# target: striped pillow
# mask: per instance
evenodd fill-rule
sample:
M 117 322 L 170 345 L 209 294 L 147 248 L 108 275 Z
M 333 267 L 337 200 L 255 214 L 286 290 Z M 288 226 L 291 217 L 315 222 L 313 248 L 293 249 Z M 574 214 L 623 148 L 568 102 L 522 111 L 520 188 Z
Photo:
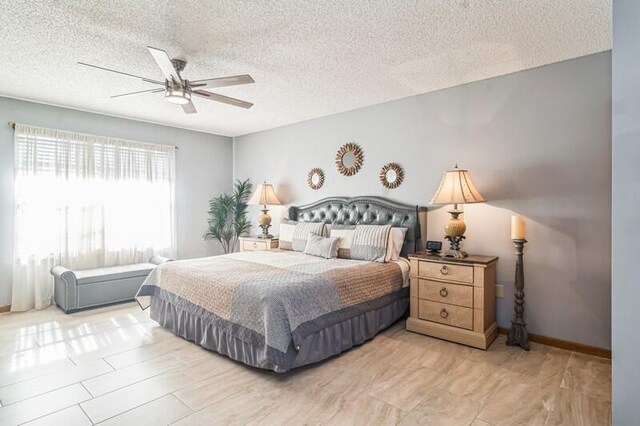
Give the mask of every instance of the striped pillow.
M 350 257 L 353 259 L 379 262 L 384 263 L 386 258 L 389 236 L 391 229 L 391 225 L 357 225 L 353 234 L 350 252 Z
M 292 248 L 294 251 L 303 252 L 305 249 L 309 235 L 314 234 L 319 236 L 323 236 L 325 224 L 324 222 L 298 222 L 295 227 L 292 240 Z

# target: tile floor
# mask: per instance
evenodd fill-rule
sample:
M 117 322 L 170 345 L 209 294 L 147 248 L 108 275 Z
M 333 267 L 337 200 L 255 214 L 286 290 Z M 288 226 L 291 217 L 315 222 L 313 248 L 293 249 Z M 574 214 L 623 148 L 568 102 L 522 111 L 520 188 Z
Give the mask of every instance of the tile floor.
M 129 304 L 66 315 L 56 308 L 25 313 L 0 314 L 0 425 L 137 425 L 276 425 L 285 424 L 352 425 L 474 425 L 608 425 L 611 421 L 611 366 L 608 360 L 534 344 L 530 352 L 505 346 L 503 335 L 486 352 L 408 332 L 398 323 L 369 342 L 331 360 L 286 374 L 278 374 L 249 368 L 178 338 L 161 328 L 134 304 Z

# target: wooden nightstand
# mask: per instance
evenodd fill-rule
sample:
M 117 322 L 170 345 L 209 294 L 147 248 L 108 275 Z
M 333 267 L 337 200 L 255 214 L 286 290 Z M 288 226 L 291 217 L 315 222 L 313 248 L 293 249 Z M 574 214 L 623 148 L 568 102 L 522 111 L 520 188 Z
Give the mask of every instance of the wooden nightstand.
M 252 237 L 240 237 L 239 240 L 240 251 L 254 251 L 271 250 L 279 248 L 279 239 L 276 237 L 269 239 L 260 238 L 251 236 Z
M 443 258 L 422 252 L 409 255 L 411 265 L 410 276 L 410 315 L 406 324 L 407 330 L 464 344 L 486 350 L 497 336 L 497 326 L 495 320 L 495 288 L 497 257 L 485 256 L 469 256 L 463 259 Z

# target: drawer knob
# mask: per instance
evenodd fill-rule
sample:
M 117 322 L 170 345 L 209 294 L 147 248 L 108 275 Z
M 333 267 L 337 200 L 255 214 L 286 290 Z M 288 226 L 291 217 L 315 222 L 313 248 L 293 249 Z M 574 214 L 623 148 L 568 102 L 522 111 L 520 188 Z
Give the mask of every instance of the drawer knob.
M 449 271 L 448 272 L 448 267 L 445 265 L 443 265 L 440 270 L 441 274 L 443 275 L 447 275 Z
M 447 318 L 449 314 L 447 310 L 445 309 L 447 308 L 442 308 L 440 312 L 441 319 L 442 318 Z
M 439 292 L 440 296 L 443 297 L 443 298 L 448 296 L 448 291 L 446 287 L 442 287 Z

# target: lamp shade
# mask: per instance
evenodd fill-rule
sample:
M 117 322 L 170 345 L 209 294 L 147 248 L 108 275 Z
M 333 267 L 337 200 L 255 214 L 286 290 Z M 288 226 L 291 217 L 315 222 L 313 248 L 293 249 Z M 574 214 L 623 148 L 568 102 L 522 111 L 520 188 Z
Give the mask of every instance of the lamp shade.
M 449 170 L 444 173 L 442 180 L 435 194 L 431 200 L 431 205 L 461 204 L 484 202 L 484 198 L 479 192 L 473 183 L 467 170 L 460 169 L 456 166 L 453 170 Z
M 265 182 L 265 183 L 258 185 L 257 189 L 251 198 L 248 204 L 257 205 L 280 205 L 281 203 L 277 197 L 274 190 L 272 185 Z

